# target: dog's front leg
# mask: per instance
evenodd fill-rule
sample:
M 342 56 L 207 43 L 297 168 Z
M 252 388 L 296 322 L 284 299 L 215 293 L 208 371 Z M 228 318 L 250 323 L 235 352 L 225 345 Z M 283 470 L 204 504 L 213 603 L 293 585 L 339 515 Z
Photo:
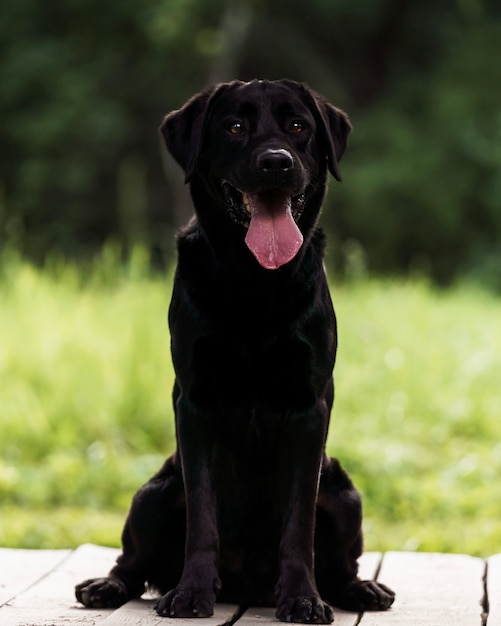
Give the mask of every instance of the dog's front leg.
M 330 606 L 321 599 L 315 582 L 313 549 L 316 502 L 325 435 L 326 421 L 323 410 L 315 410 L 312 415 L 298 417 L 288 424 L 281 442 L 280 474 L 280 490 L 283 495 L 282 510 L 284 519 L 279 554 L 279 577 L 276 588 L 277 602 L 277 619 L 288 622 L 311 623 L 331 623 L 333 619 L 333 612 Z
M 218 572 L 219 546 L 215 497 L 211 474 L 212 440 L 207 416 L 201 417 L 193 406 L 181 396 L 178 400 L 176 420 L 178 440 L 181 456 L 186 499 L 187 522 L 185 554 L 185 561 L 181 579 L 177 587 L 167 593 L 158 601 L 156 608 L 159 615 L 175 617 L 207 617 L 212 616 L 217 593 L 221 587 Z

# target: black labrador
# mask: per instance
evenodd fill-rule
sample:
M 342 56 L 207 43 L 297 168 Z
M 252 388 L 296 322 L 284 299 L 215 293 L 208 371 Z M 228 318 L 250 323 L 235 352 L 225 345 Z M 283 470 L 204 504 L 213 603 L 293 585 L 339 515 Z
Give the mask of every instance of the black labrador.
M 177 451 L 135 496 L 123 532 L 123 552 L 107 578 L 87 580 L 76 587 L 77 600 L 90 607 L 115 607 L 142 594 L 146 583 L 163 593 L 155 608 L 160 615 L 178 617 L 211 616 L 215 600 L 250 605 L 273 605 L 280 620 L 309 623 L 329 623 L 334 619 L 330 604 L 353 611 L 388 609 L 394 599 L 393 591 L 375 581 L 359 581 L 357 560 L 362 551 L 361 498 L 337 460 L 326 456 L 324 450 L 334 392 L 332 374 L 336 351 L 336 322 L 323 265 L 324 235 L 316 225 L 326 187 L 328 170 L 340 181 L 338 162 L 345 149 L 351 125 L 346 115 L 306 86 L 288 80 L 255 82 L 235 82 L 210 87 L 167 116 L 161 128 L 168 149 L 184 170 L 195 208 L 195 216 L 178 237 L 178 261 L 169 316 L 176 379 L 173 395 L 176 419 Z

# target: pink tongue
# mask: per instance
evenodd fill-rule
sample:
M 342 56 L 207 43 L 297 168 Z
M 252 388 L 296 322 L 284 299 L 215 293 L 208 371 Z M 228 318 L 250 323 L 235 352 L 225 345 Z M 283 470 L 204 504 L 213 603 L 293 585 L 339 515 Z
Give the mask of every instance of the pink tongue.
M 245 240 L 246 244 L 261 265 L 267 269 L 276 269 L 290 261 L 296 256 L 303 242 L 303 236 L 292 216 L 291 209 L 291 197 L 280 191 L 274 190 L 263 193 L 247 195 L 251 212 L 251 220 Z

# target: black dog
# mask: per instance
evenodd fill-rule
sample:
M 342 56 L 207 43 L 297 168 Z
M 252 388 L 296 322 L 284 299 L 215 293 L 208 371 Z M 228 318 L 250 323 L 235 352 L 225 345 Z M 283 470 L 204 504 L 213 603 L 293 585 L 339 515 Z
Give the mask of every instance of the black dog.
M 327 169 L 339 180 L 338 164 L 351 129 L 347 116 L 305 86 L 287 80 L 222 83 L 195 96 L 183 108 L 168 115 L 161 129 L 169 150 L 184 170 L 191 189 L 196 216 L 178 238 L 178 263 L 169 315 L 176 380 L 174 391 L 178 450 L 135 496 L 123 533 L 123 552 L 107 578 L 85 581 L 76 588 L 77 599 L 89 607 L 117 606 L 143 593 L 145 582 L 164 593 L 155 607 L 160 615 L 186 617 L 212 615 L 215 599 L 244 604 L 277 605 L 277 617 L 282 621 L 329 623 L 334 618 L 329 603 L 349 610 L 386 609 L 393 603 L 394 593 L 379 583 L 357 579 L 357 560 L 362 550 L 360 497 L 336 459 L 326 458 L 324 449 L 333 397 L 332 373 L 336 350 L 336 323 L 323 266 L 324 236 L 316 225 L 326 187 Z

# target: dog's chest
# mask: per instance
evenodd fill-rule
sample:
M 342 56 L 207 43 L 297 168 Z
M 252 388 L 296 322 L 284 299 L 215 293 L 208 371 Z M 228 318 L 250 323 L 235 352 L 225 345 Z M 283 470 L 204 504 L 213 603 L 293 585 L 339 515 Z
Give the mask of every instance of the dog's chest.
M 265 410 L 282 415 L 286 412 L 301 412 L 314 404 L 332 375 L 335 352 L 335 320 L 322 268 L 313 267 L 297 276 L 293 274 L 270 274 L 244 268 L 238 265 L 216 269 L 209 257 L 200 255 L 206 249 L 199 238 L 191 247 L 181 246 L 178 270 L 169 318 L 171 330 L 173 360 L 180 389 L 200 408 L 230 411 L 234 409 Z
M 200 338 L 194 345 L 192 364 L 192 394 L 198 403 L 215 406 L 221 405 L 232 406 L 265 407 L 282 411 L 290 406 L 307 406 L 312 402 L 315 395 L 311 374 L 313 359 L 310 346 L 301 339 L 286 338 L 264 341 L 255 337 L 249 342 L 237 341 L 231 336 L 217 333 Z

